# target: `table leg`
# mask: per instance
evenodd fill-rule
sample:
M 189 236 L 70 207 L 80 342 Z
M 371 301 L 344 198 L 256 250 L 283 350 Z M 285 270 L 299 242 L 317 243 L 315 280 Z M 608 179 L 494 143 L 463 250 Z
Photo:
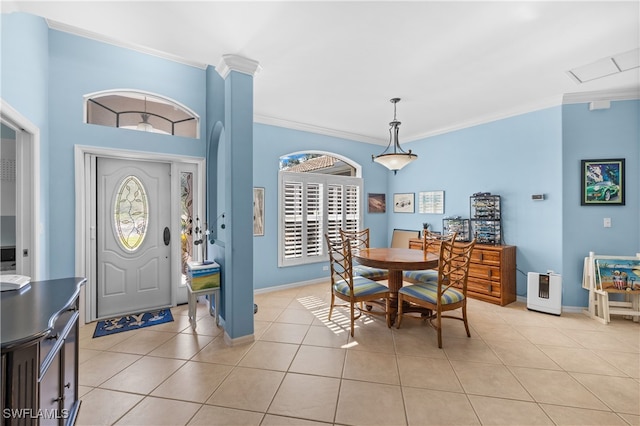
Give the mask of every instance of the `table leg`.
M 397 316 L 398 306 L 398 292 L 403 286 L 403 270 L 389 270 L 389 277 L 388 282 L 391 293 L 391 323 L 394 324 Z M 423 318 L 427 318 L 432 315 L 432 311 L 428 309 L 416 306 L 411 306 L 409 303 L 405 302 L 403 306 L 403 313 L 415 312 L 420 313 Z
M 390 315 L 392 324 L 394 323 L 397 315 L 397 308 L 398 292 L 403 285 L 403 271 L 401 270 L 390 269 L 388 273 L 389 273 L 388 284 L 391 294 L 391 302 L 390 300 L 391 311 Z
M 215 290 L 209 295 L 210 297 L 209 301 L 210 303 L 210 309 L 209 311 L 210 315 L 215 317 L 216 325 L 219 325 L 219 317 L 218 312 L 219 300 L 219 290 Z
M 197 295 L 193 293 L 189 288 L 188 291 L 188 317 L 194 331 L 196 328 L 196 323 L 197 301 Z

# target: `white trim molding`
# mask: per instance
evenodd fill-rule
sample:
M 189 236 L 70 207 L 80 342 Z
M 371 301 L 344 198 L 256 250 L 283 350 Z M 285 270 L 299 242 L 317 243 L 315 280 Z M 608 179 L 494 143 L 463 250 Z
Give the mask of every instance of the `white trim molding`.
M 275 126 L 295 130 L 345 139 L 360 142 L 383 146 L 388 144 L 388 139 L 382 139 L 374 138 L 359 134 L 346 132 L 294 121 L 272 117 L 254 114 L 254 122 L 256 123 Z
M 197 68 L 202 69 L 206 69 L 208 65 L 203 63 L 186 59 L 181 57 L 157 50 L 127 42 L 125 42 L 100 34 L 49 19 L 46 19 L 47 24 L 50 29 L 68 33 L 100 42 L 146 54 Z
M 89 227 L 91 196 L 91 180 L 90 165 L 86 155 L 124 159 L 163 162 L 171 164 L 172 176 L 172 217 L 171 231 L 172 235 L 180 235 L 179 210 L 179 194 L 180 164 L 191 164 L 196 166 L 197 186 L 195 197 L 199 199 L 196 209 L 198 215 L 204 217 L 204 202 L 206 191 L 206 174 L 205 167 L 206 163 L 204 158 L 165 153 L 115 149 L 93 146 L 74 145 L 75 189 L 75 276 L 87 277 L 87 283 L 84 287 L 85 294 L 81 296 L 81 322 L 89 322 L 96 319 L 95 292 L 93 274 L 91 268 L 91 244 L 90 240 L 92 232 Z M 171 302 L 173 307 L 176 303 L 181 284 L 179 262 L 180 264 L 180 249 L 179 244 L 173 244 L 171 253 L 172 261 L 172 297 Z
M 20 257 L 24 248 L 30 249 L 28 271 L 33 280 L 43 279 L 47 273 L 41 264 L 42 249 L 40 243 L 43 239 L 44 228 L 41 220 L 43 215 L 40 204 L 41 186 L 40 129 L 3 99 L 0 98 L 0 115 L 3 121 L 16 131 L 16 151 L 19 155 L 19 160 L 23 162 L 23 167 L 19 167 L 18 173 L 29 175 L 29 177 L 23 176 L 17 176 L 17 186 L 18 202 L 22 211 L 27 210 L 28 214 L 23 218 L 18 218 L 16 232 L 20 237 L 16 249 Z M 30 187 L 22 189 L 18 185 L 27 185 Z M 28 199 L 20 195 L 24 193 L 28 195 Z M 26 265 L 18 263 L 18 266 L 26 267 Z M 48 262 L 45 267 L 48 269 Z M 22 275 L 26 272 L 22 270 Z
M 224 54 L 215 69 L 222 78 L 225 79 L 231 71 L 235 71 L 254 76 L 262 70 L 262 68 L 258 61 L 232 54 Z
M 640 86 L 635 87 L 630 87 L 617 90 L 584 92 L 568 93 L 564 95 L 562 104 L 569 104 L 588 103 L 596 101 L 612 101 L 635 100 L 640 99 Z

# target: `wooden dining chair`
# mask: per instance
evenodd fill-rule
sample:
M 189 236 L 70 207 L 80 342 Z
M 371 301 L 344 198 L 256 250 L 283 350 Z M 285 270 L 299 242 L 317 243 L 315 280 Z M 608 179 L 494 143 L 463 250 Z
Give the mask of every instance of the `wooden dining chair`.
M 351 242 L 350 238 L 331 239 L 328 234 L 325 234 L 330 259 L 331 279 L 331 303 L 328 318 L 330 322 L 334 306 L 348 306 L 350 310 L 350 316 L 351 336 L 354 336 L 354 322 L 362 315 L 362 310 L 356 307 L 357 303 L 385 300 L 385 312 L 370 311 L 369 314 L 385 315 L 387 326 L 391 328 L 390 305 L 390 293 L 389 288 L 365 277 L 354 275 L 351 250 Z M 336 297 L 349 303 L 340 305 L 335 304 Z
M 340 228 L 340 234 L 343 239 L 348 238 L 351 242 L 351 246 L 353 250 L 356 250 L 370 247 L 370 232 L 369 228 L 357 231 L 346 231 Z M 354 275 L 361 276 L 375 281 L 388 280 L 388 270 L 379 268 L 375 268 L 362 265 L 354 261 L 353 266 L 353 271 Z
M 423 251 L 425 256 L 429 253 L 439 254 L 440 246 L 442 241 L 447 241 L 454 242 L 458 233 L 444 235 L 435 233 L 424 229 L 423 236 Z M 436 283 L 438 278 L 438 270 L 434 269 L 428 270 L 409 270 L 403 272 L 403 280 L 413 283 L 427 283 L 431 282 Z
M 402 287 L 398 293 L 398 307 L 397 328 L 400 328 L 403 316 L 403 303 L 407 302 L 429 309 L 434 313 L 428 317 L 430 324 L 437 330 L 438 347 L 442 349 L 442 318 L 451 318 L 463 321 L 467 335 L 470 337 L 467 315 L 467 283 L 471 254 L 475 243 L 475 239 L 469 243 L 461 243 L 453 241 L 441 241 L 439 254 L 440 256 L 437 282 L 425 282 Z M 443 315 L 444 312 L 461 308 L 462 317 Z

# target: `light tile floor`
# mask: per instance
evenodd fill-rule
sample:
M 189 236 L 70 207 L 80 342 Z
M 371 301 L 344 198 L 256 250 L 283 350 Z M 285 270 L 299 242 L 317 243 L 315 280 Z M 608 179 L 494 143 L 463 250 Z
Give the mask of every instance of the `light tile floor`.
M 527 311 L 525 304 L 516 302 L 504 308 L 470 299 L 468 308 L 472 337 L 467 339 L 461 321 L 445 320 L 442 349 L 438 349 L 434 329 L 419 319 L 405 318 L 400 329 L 388 329 L 380 317 L 364 316 L 357 322 L 354 339 L 349 336 L 348 310 L 337 307 L 331 322 L 327 321 L 329 287 L 328 283 L 256 295 L 259 310 L 255 317 L 255 342 L 228 348 L 204 301 L 198 305 L 198 325 L 195 333 L 189 325 L 186 304 L 172 309 L 175 321 L 149 328 L 93 339 L 94 324 L 83 326 L 80 333 L 80 391 L 82 403 L 77 424 L 162 425 L 410 425 L 446 424 L 537 425 L 640 425 L 640 324 L 616 316 L 610 325 L 601 324 L 581 314 L 564 313 L 561 317 Z

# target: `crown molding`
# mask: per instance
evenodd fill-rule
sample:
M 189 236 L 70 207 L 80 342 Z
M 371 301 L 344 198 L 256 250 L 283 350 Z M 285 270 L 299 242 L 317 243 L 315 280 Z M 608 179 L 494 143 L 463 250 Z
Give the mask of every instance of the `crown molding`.
M 539 102 L 515 108 L 501 112 L 497 114 L 487 115 L 453 125 L 443 127 L 427 132 L 411 136 L 405 135 L 403 138 L 403 144 L 419 141 L 431 137 L 500 120 L 551 107 L 562 105 L 562 96 L 555 96 Z M 378 139 L 358 134 L 335 130 L 317 126 L 287 120 L 264 116 L 254 115 L 254 121 L 258 123 L 271 125 L 290 129 L 303 131 L 367 143 L 376 145 L 385 146 L 389 143 L 388 139 Z
M 258 61 L 232 54 L 224 54 L 215 69 L 224 80 L 232 70 L 249 75 L 253 77 L 262 70 L 262 68 Z
M 563 104 L 568 104 L 587 103 L 595 101 L 603 101 L 605 100 L 612 101 L 633 100 L 640 99 L 640 86 L 630 87 L 613 90 L 601 91 L 583 92 L 569 93 L 564 95 L 563 100 Z
M 200 62 L 188 60 L 184 58 L 164 52 L 131 43 L 125 42 L 100 34 L 73 26 L 49 19 L 46 19 L 47 25 L 51 29 L 87 38 L 100 42 L 150 55 L 160 58 L 183 64 L 201 69 L 206 69 L 208 65 Z
M 640 88 L 627 88 L 621 90 L 611 91 L 575 93 L 555 96 L 533 103 L 503 111 L 496 114 L 486 115 L 452 125 L 443 127 L 427 132 L 403 138 L 403 144 L 419 141 L 431 137 L 481 125 L 549 108 L 572 103 L 586 103 L 601 100 L 608 100 L 615 101 L 640 99 Z M 265 116 L 254 115 L 254 122 L 264 124 L 340 138 L 383 146 L 387 144 L 388 140 L 377 139 L 358 134 L 335 130 L 313 125 Z
M 405 137 L 404 143 L 408 143 L 422 140 L 426 138 L 448 133 L 493 122 L 548 108 L 561 105 L 562 101 L 562 96 L 554 96 L 532 103 L 516 107 L 493 114 L 484 115 L 449 126 L 442 127 L 435 130 L 410 137 Z
M 312 133 L 344 139 L 372 144 L 384 146 L 388 144 L 388 140 L 383 140 L 369 137 L 364 135 L 331 129 L 323 127 L 282 119 L 255 114 L 254 115 L 254 122 L 256 123 L 268 125 Z

